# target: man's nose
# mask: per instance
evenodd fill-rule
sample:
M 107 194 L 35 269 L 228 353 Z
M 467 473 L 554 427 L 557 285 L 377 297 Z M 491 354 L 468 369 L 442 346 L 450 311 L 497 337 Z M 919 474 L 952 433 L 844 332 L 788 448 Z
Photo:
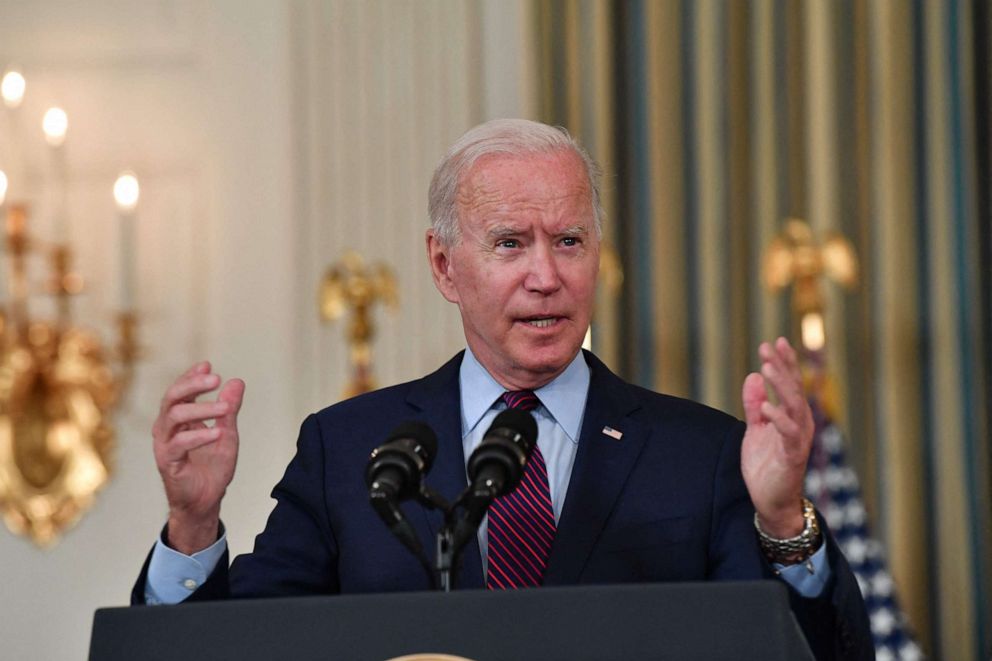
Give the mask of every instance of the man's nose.
M 531 253 L 531 257 L 527 276 L 524 283 L 526 289 L 546 294 L 550 294 L 560 288 L 561 282 L 557 263 L 551 249 L 543 246 L 535 246 Z

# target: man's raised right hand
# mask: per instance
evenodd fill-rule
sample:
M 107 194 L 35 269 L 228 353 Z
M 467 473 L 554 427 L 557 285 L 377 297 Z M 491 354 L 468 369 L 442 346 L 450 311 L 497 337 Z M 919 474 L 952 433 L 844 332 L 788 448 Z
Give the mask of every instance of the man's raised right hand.
M 152 427 L 154 457 L 163 482 L 169 507 L 168 545 L 188 556 L 213 544 L 217 538 L 221 501 L 233 477 L 236 465 L 239 441 L 237 426 L 237 415 L 241 406 L 245 385 L 240 379 L 230 379 L 221 388 L 215 401 L 196 402 L 198 396 L 217 390 L 221 383 L 220 376 L 211 372 L 210 362 L 200 362 L 190 368 L 171 385 L 162 400 L 160 412 Z

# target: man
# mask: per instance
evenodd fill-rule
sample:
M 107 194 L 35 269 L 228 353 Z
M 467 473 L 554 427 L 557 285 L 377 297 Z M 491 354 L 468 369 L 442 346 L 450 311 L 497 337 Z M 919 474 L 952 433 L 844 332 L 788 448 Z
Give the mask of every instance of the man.
M 368 504 L 362 470 L 369 454 L 401 420 L 418 419 L 432 425 L 440 441 L 430 483 L 450 498 L 465 486 L 465 461 L 499 411 L 507 406 L 532 408 L 539 427 L 538 447 L 524 477 L 528 503 L 498 501 L 464 556 L 460 586 L 502 588 L 532 585 L 678 580 L 735 580 L 779 576 L 789 584 L 793 608 L 818 658 L 872 658 L 864 604 L 849 568 L 802 499 L 802 483 L 814 429 L 794 352 L 784 339 L 760 345 L 761 373 L 749 375 L 742 386 L 746 424 L 700 405 L 654 393 L 623 382 L 580 346 L 591 317 L 599 258 L 601 216 L 596 168 L 583 150 L 562 130 L 523 120 L 496 120 L 470 130 L 449 151 L 435 173 L 430 192 L 431 227 L 425 238 L 435 286 L 461 313 L 468 349 L 430 376 L 348 400 L 308 417 L 301 430 L 297 454 L 272 494 L 278 502 L 252 553 L 236 559 L 229 571 L 219 516 L 221 499 L 233 475 L 238 446 L 237 417 L 245 385 L 235 378 L 222 386 L 215 402 L 195 401 L 222 383 L 206 362 L 193 367 L 169 388 L 153 430 L 155 455 L 169 502 L 169 522 L 135 588 L 134 601 L 163 602 L 224 597 L 427 589 L 419 563 L 383 527 Z M 406 515 L 426 544 L 440 524 L 439 516 L 410 505 Z

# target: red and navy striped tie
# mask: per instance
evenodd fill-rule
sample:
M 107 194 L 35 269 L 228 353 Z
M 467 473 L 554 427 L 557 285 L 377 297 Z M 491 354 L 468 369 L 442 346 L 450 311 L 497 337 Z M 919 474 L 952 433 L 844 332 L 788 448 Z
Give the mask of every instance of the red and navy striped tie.
M 487 587 L 491 589 L 514 589 L 541 585 L 556 529 L 545 462 L 540 450 L 536 445 L 527 463 L 521 482 L 514 491 L 494 500 L 488 512 L 488 564 Z M 541 403 L 532 391 L 514 391 L 505 393 L 501 396 L 507 407 L 530 411 L 538 407 Z

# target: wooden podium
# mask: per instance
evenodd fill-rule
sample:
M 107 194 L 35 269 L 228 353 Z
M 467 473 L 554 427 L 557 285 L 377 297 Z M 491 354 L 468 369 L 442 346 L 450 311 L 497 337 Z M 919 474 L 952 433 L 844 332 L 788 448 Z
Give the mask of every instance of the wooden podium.
M 90 651 L 90 661 L 269 660 L 273 659 L 375 661 L 426 652 L 455 655 L 478 661 L 593 661 L 657 659 L 796 661 L 813 658 L 788 607 L 786 588 L 775 581 L 749 582 L 652 584 L 550 588 L 500 592 L 473 590 L 446 593 L 429 592 L 208 602 L 183 605 L 100 609 L 95 614 Z

